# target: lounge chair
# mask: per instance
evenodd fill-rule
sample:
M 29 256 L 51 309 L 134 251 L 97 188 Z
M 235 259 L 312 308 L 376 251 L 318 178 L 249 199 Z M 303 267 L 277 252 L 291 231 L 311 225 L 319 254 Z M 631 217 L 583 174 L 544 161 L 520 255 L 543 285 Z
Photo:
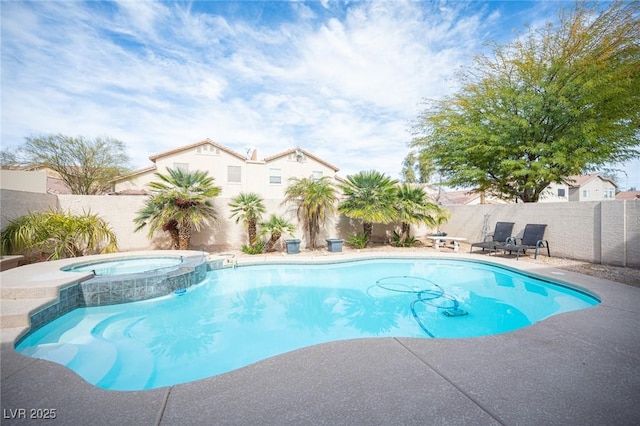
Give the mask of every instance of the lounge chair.
M 470 254 L 474 247 L 481 247 L 483 252 L 486 248 L 491 252 L 497 244 L 506 243 L 508 239 L 512 236 L 512 230 L 515 223 L 509 222 L 497 222 L 495 226 L 494 232 L 485 236 L 484 241 L 480 242 L 472 243 L 470 249 Z
M 505 243 L 497 244 L 493 250 L 497 250 L 509 251 L 510 254 L 515 251 L 516 253 L 516 259 L 519 259 L 520 252 L 526 254 L 526 249 L 535 249 L 534 259 L 537 258 L 538 252 L 540 248 L 546 248 L 550 258 L 549 242 L 543 239 L 547 224 L 526 224 L 523 235 L 521 238 L 516 238 L 512 237 Z

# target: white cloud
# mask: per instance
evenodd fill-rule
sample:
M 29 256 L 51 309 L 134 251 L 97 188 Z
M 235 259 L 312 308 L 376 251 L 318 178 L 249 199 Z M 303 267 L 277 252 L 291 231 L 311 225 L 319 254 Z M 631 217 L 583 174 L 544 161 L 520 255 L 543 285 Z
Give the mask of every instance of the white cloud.
M 407 123 L 418 115 L 420 99 L 440 96 L 451 92 L 453 72 L 480 48 L 484 41 L 510 26 L 501 10 L 471 3 L 383 2 L 204 3 L 122 1 L 117 3 L 69 2 L 4 2 L 2 9 L 2 145 L 19 145 L 27 135 L 53 133 L 117 137 L 125 142 L 136 167 L 147 167 L 149 155 L 208 138 L 241 152 L 247 145 L 257 146 L 260 156 L 267 156 L 299 145 L 341 168 L 341 175 L 374 168 L 397 178 L 410 140 Z M 269 5 L 291 9 L 290 18 L 269 15 Z

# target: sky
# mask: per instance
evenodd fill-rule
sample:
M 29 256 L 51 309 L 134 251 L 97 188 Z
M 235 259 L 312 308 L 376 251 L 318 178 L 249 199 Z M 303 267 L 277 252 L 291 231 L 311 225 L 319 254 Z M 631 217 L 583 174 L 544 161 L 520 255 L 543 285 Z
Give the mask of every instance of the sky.
M 127 0 L 121 1 L 1 1 L 0 6 L 2 39 L 1 96 L 1 146 L 17 147 L 28 137 L 59 133 L 70 136 L 111 137 L 124 141 L 134 169 L 152 166 L 149 156 L 208 139 L 244 154 L 251 148 L 257 149 L 259 160 L 298 146 L 340 168 L 340 177 L 374 168 L 398 180 L 411 137 L 411 125 L 424 107 L 424 99 L 438 99 L 456 91 L 456 71 L 471 63 L 474 54 L 486 51 L 488 42 L 507 43 L 528 25 L 539 25 L 556 18 L 559 1 L 325 1 L 185 1 L 159 2 Z M 622 166 L 617 180 L 622 189 L 634 186 L 640 190 L 640 160 Z

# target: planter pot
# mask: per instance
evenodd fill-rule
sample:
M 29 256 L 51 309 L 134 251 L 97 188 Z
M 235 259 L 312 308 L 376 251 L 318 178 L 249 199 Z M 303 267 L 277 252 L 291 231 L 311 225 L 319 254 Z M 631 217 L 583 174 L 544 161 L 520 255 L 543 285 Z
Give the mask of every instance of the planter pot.
M 342 239 L 334 238 L 330 238 L 332 239 L 326 239 L 326 241 L 328 245 L 328 251 L 331 252 L 342 252 L 342 248 L 344 240 Z
M 301 240 L 299 239 L 287 239 L 289 240 L 285 240 L 288 255 L 289 254 L 296 254 L 300 252 L 300 244 Z

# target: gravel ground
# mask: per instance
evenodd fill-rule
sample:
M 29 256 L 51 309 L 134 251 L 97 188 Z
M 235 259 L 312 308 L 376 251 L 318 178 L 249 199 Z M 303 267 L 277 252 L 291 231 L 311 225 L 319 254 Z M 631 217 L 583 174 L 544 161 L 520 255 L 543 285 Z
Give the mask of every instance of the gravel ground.
M 540 256 L 535 260 L 531 257 L 525 257 L 526 261 L 543 263 L 553 267 L 592 276 L 622 283 L 638 287 L 640 287 L 640 269 L 608 265 L 594 264 L 583 261 L 568 259 Z

